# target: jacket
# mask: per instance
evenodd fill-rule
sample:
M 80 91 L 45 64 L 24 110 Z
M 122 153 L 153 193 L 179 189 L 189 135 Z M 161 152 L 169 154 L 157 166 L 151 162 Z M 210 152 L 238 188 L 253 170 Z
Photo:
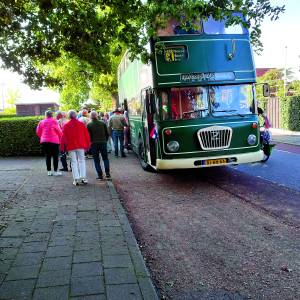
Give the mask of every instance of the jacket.
M 70 151 L 78 149 L 83 149 L 88 150 L 90 146 L 90 138 L 89 133 L 85 125 L 81 122 L 76 119 L 71 119 L 70 121 L 66 123 L 63 127 L 63 132 L 61 141 L 61 145 L 60 147 L 62 151 Z
M 44 119 L 40 121 L 36 129 L 36 133 L 37 135 L 40 139 L 40 143 L 45 143 L 45 142 L 57 144 L 60 144 L 61 136 L 62 136 L 62 132 L 58 124 L 57 125 L 57 121 L 50 117 Z
M 92 145 L 94 143 L 106 143 L 109 137 L 107 128 L 106 124 L 102 121 L 98 120 L 91 120 L 87 125 L 88 130 L 90 135 Z
M 124 126 L 125 128 L 127 125 L 124 116 L 119 114 L 114 114 L 109 120 L 109 127 L 110 131 L 113 130 L 124 130 Z

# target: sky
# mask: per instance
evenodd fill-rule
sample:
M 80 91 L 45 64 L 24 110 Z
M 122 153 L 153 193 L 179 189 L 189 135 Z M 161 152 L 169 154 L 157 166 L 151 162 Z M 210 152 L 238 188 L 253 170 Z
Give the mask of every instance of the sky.
M 286 5 L 286 11 L 282 14 L 280 16 L 279 20 L 273 22 L 266 18 L 262 25 L 262 35 L 261 39 L 264 50 L 259 56 L 254 51 L 254 57 L 256 68 L 267 68 L 265 67 L 282 68 L 286 67 L 294 69 L 295 77 L 300 78 L 300 41 L 299 37 L 300 31 L 300 0 L 270 0 L 273 5 Z M 18 102 L 48 102 L 50 101 L 59 102 L 59 94 L 53 91 L 46 89 L 39 91 L 33 91 L 27 86 L 21 83 L 20 77 L 16 74 L 0 69 L 0 111 L 3 107 L 4 99 L 8 89 L 19 89 L 21 95 Z
M 271 3 L 277 5 L 286 5 L 286 10 L 277 21 L 272 22 L 266 18 L 262 25 L 262 36 L 261 40 L 263 44 L 264 49 L 260 56 L 259 56 L 254 53 L 254 58 L 256 67 L 271 67 L 284 68 L 285 66 L 288 68 L 292 68 L 298 71 L 300 67 L 300 42 L 299 38 L 300 28 L 300 0 L 271 0 Z M 299 77 L 300 74 L 295 74 Z

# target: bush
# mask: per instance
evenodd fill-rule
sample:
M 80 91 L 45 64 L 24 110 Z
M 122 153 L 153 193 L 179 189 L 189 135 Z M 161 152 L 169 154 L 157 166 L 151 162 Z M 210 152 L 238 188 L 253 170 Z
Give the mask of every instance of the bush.
M 17 115 L 15 114 L 10 114 L 0 113 L 0 118 L 10 118 L 17 117 Z
M 7 118 L 0 118 L 0 156 L 17 156 L 40 155 L 41 153 L 41 149 L 38 138 L 36 134 L 36 127 L 38 123 L 43 117 L 11 117 Z
M 300 131 L 300 97 L 298 96 L 293 96 L 289 97 L 283 98 L 280 101 L 280 128 L 285 129 L 293 131 Z

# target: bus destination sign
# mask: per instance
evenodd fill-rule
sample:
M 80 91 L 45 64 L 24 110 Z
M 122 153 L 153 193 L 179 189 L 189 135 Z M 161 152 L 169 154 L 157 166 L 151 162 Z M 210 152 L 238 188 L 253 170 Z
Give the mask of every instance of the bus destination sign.
M 165 61 L 170 62 L 179 62 L 183 60 L 186 56 L 187 50 L 186 52 L 186 47 L 182 45 L 183 46 L 180 46 L 166 47 L 164 54 Z
M 205 73 L 194 73 L 182 74 L 180 75 L 180 79 L 182 83 L 190 83 L 208 81 L 220 81 L 235 80 L 235 76 L 233 72 L 209 72 Z
M 186 83 L 200 82 L 205 81 L 214 81 L 215 79 L 215 73 L 211 72 L 209 73 L 197 73 L 181 74 L 181 82 Z

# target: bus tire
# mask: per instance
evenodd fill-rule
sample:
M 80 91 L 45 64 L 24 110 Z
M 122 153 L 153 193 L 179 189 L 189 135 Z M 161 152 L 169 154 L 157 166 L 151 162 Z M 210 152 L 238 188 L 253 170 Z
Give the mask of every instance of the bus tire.
M 152 167 L 145 161 L 145 153 L 144 144 L 141 138 L 140 137 L 138 144 L 138 157 L 140 164 L 143 169 L 143 170 L 148 171 L 153 171 Z

